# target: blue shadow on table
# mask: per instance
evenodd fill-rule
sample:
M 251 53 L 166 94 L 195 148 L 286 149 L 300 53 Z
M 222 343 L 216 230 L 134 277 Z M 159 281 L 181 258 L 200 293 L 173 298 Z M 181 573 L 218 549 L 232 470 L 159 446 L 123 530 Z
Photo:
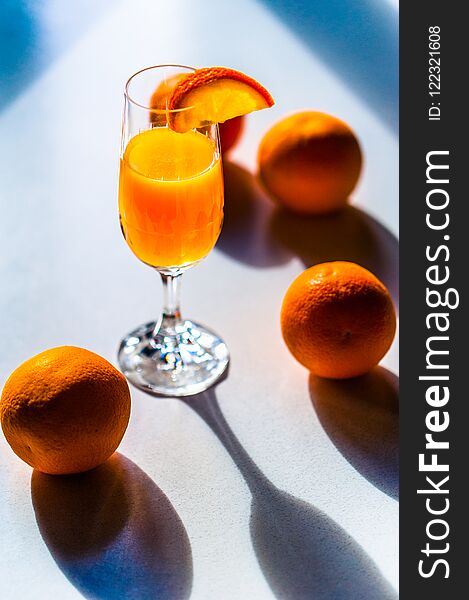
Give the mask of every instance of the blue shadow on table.
M 266 268 L 285 263 L 291 259 L 291 253 L 282 248 L 278 243 L 267 235 L 267 227 L 272 207 L 272 203 L 266 196 L 255 177 L 248 171 L 225 158 L 223 165 L 225 194 L 223 230 L 216 247 L 221 251 L 239 262 L 255 267 Z
M 76 0 L 72 2 L 61 2 L 61 0 L 1 0 L 0 5 L 0 112 L 19 94 L 29 85 L 63 52 L 76 41 L 89 24 L 93 22 L 116 3 L 112 0 L 101 0 L 97 2 L 90 0 Z
M 0 4 L 0 111 L 21 89 L 25 85 L 28 75 L 40 69 L 41 59 L 37 52 L 37 47 L 39 35 L 39 29 L 37 21 L 31 13 L 26 1 L 16 0 L 3 0 Z
M 384 226 L 360 209 L 350 206 L 335 214 L 317 217 L 300 215 L 274 205 L 253 175 L 240 166 L 225 159 L 224 166 L 225 190 L 225 218 L 222 232 L 216 248 L 239 262 L 258 268 L 266 268 L 287 263 L 296 256 L 308 267 L 318 263 L 340 260 L 356 262 L 373 272 L 388 287 L 397 309 L 399 305 L 399 246 L 397 238 Z
M 311 217 L 295 214 L 282 208 L 274 208 L 269 224 L 270 236 L 282 246 L 300 258 L 306 267 L 329 261 L 349 261 L 357 263 L 374 273 L 387 287 L 398 310 L 399 305 L 399 244 L 397 239 L 387 228 L 363 211 L 352 206 L 347 206 L 341 211 L 334 214 L 317 217 Z
M 373 562 L 349 534 L 323 512 L 311 505 L 275 487 L 265 476 L 244 449 L 230 428 L 219 407 L 214 388 L 184 401 L 191 408 L 202 418 L 220 440 L 242 474 L 252 494 L 250 528 L 253 545 L 262 571 L 275 596 L 280 600 L 396 600 L 397 596 Z
M 364 376 L 346 380 L 329 380 L 310 375 L 309 384 L 311 399 L 322 426 L 339 451 L 358 472 L 377 488 L 398 501 L 399 495 L 399 405 L 398 392 L 399 380 L 393 373 L 381 367 L 377 367 Z
M 31 483 L 32 499 L 38 525 L 43 538 L 57 564 L 69 580 L 86 598 L 96 600 L 136 599 L 143 600 L 185 600 L 190 597 L 193 575 L 191 547 L 185 528 L 170 501 L 152 480 L 130 460 L 116 453 L 102 466 L 83 474 L 64 476 L 50 476 L 34 470 Z
M 394 132 L 398 132 L 398 93 L 399 89 L 398 68 L 399 55 L 398 48 L 398 13 L 388 0 L 303 0 L 263 0 L 264 4 L 276 15 L 293 30 L 296 35 L 343 79 L 350 87 Z

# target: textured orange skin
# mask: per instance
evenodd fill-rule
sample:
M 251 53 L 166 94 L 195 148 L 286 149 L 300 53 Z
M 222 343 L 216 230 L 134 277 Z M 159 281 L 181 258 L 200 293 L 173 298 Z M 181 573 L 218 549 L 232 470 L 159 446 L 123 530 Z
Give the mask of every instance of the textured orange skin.
M 331 262 L 316 265 L 306 270 L 296 278 L 287 291 L 281 308 L 281 328 L 284 339 L 290 351 L 297 360 L 314 374 L 322 377 L 340 379 L 354 377 L 366 373 L 380 361 L 389 349 L 395 335 L 396 319 L 392 300 L 385 286 L 370 272 L 357 264 L 348 262 Z
M 245 85 L 247 91 L 252 90 L 252 93 L 261 96 L 265 104 L 258 108 L 267 108 L 274 105 L 274 100 L 269 92 L 259 82 L 239 71 L 223 67 L 209 67 L 198 69 L 181 79 L 175 87 L 168 106 L 169 110 L 178 110 L 192 106 L 193 102 L 193 98 L 192 94 L 206 88 L 207 98 L 211 93 L 211 85 L 215 84 L 225 86 L 226 92 L 226 98 L 229 99 L 231 92 L 230 82 L 235 81 Z M 178 113 L 173 113 L 169 115 L 169 126 L 176 131 L 185 131 L 187 127 L 182 128 L 181 130 Z M 241 110 L 234 114 L 218 115 L 217 122 L 223 122 L 227 120 L 247 113 Z M 192 123 L 190 127 L 196 127 L 197 123 Z
M 48 474 L 67 474 L 87 471 L 106 461 L 117 448 L 127 427 L 130 415 L 130 392 L 125 377 L 103 358 L 85 349 L 67 346 L 47 350 L 26 361 L 13 372 L 5 384 L 0 401 L 0 420 L 5 437 L 15 453 L 30 466 Z
M 324 214 L 336 211 L 344 207 L 359 178 L 362 164 L 362 155 L 356 136 L 346 123 L 330 115 L 319 112 L 308 111 L 294 114 L 276 123 L 264 136 L 261 142 L 258 153 L 259 176 L 265 187 L 275 201 L 293 211 L 304 214 Z
M 245 115 L 239 116 L 219 124 L 219 128 L 221 147 L 223 153 L 227 153 L 235 146 L 239 139 L 244 128 L 245 119 Z

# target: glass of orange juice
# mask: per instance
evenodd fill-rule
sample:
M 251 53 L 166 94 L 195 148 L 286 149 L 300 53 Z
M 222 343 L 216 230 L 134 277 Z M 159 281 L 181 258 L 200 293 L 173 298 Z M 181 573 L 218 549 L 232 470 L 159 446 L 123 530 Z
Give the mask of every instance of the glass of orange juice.
M 192 68 L 175 65 L 164 65 L 143 69 L 132 76 L 126 84 L 120 162 L 119 189 L 119 210 L 121 229 L 128 246 L 139 259 L 159 272 L 163 285 L 163 311 L 158 321 L 146 323 L 128 334 L 121 342 L 118 355 L 119 364 L 126 377 L 137 387 L 158 395 L 185 396 L 203 391 L 221 377 L 229 362 L 228 348 L 222 339 L 211 330 L 191 320 L 182 319 L 180 308 L 180 286 L 182 274 L 206 257 L 217 241 L 223 221 L 223 179 L 218 124 L 210 124 L 182 133 L 175 132 L 169 126 L 171 115 L 167 107 L 172 89 Z M 190 111 L 193 106 L 179 110 Z

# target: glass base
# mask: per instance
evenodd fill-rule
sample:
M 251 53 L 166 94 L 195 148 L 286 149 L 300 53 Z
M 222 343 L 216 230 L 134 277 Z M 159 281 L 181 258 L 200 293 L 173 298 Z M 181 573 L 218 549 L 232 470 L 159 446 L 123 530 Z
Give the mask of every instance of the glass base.
M 174 335 L 166 335 L 160 332 L 154 332 L 159 323 L 153 322 L 145 324 L 128 334 L 121 342 L 118 354 L 118 362 L 125 377 L 135 386 L 147 392 L 157 395 L 177 397 L 194 395 L 205 390 L 215 383 L 224 374 L 229 362 L 229 354 L 226 344 L 214 332 L 192 321 L 185 320 L 177 326 Z

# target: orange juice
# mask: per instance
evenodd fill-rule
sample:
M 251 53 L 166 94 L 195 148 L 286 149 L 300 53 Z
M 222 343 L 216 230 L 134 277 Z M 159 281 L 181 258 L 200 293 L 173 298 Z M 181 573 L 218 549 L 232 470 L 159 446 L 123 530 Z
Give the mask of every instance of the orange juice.
M 220 233 L 223 216 L 223 180 L 221 160 L 212 142 L 201 133 L 191 131 L 181 134 L 164 127 L 158 127 L 140 133 L 130 140 L 121 159 L 119 190 L 119 208 L 122 231 L 130 248 L 140 260 L 154 267 L 173 267 L 186 265 L 204 258 L 214 246 Z

